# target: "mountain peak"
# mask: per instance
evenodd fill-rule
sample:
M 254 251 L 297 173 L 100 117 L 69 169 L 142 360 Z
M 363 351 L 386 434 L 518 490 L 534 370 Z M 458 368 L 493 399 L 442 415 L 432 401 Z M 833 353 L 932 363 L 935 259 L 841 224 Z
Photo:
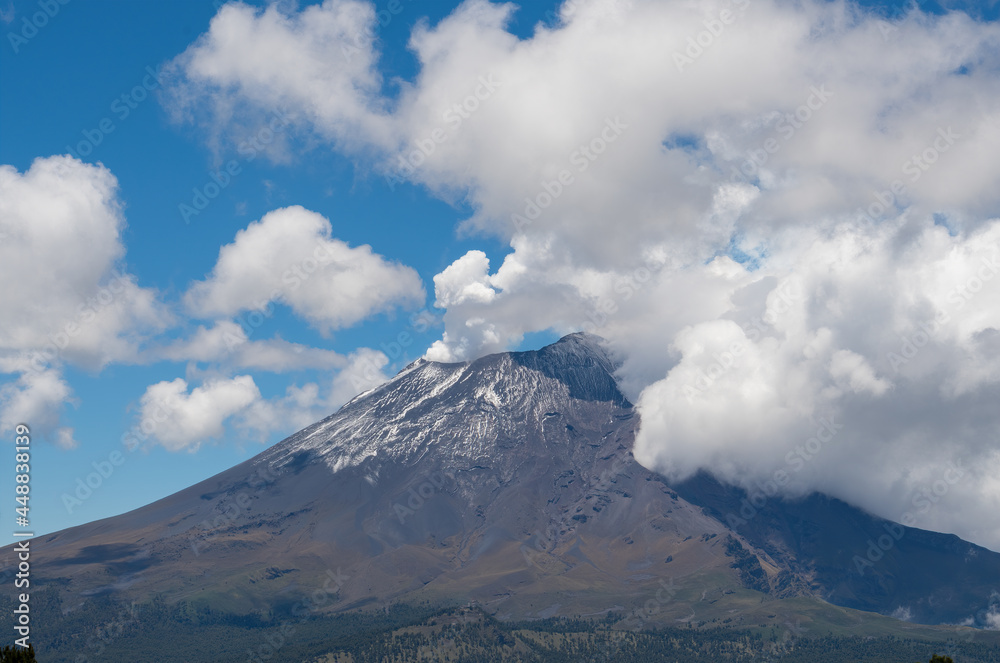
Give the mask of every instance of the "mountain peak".
M 509 433 L 526 420 L 543 420 L 548 412 L 569 412 L 579 408 L 631 408 L 631 404 L 621 392 L 613 376 L 616 366 L 599 336 L 575 332 L 539 350 L 497 353 L 464 363 L 440 363 L 421 359 L 412 363 L 387 382 L 354 398 L 335 414 L 277 444 L 269 453 L 280 457 L 306 452 L 321 457 L 335 471 L 377 459 L 413 460 L 435 448 L 437 453 L 488 457 L 507 444 Z
M 611 366 L 615 365 L 607 348 L 607 340 L 600 336 L 582 331 L 565 335 L 555 342 L 540 349 L 540 352 L 567 353 L 578 356 L 591 356 L 607 361 Z
M 583 332 L 578 332 L 564 336 L 556 342 L 536 351 L 512 352 L 508 354 L 515 363 L 537 371 L 548 377 L 558 380 L 567 386 L 571 397 L 582 400 L 611 401 L 622 408 L 632 406 L 620 391 L 614 376 L 617 365 L 605 346 L 606 341 L 601 337 Z
M 415 362 L 393 379 L 245 463 L 142 509 L 46 537 L 40 549 L 42 582 L 66 594 L 64 605 L 82 605 L 84 596 L 169 592 L 173 597 L 202 602 L 233 595 L 264 613 L 286 610 L 293 592 L 336 568 L 339 582 L 330 610 L 346 611 L 372 605 L 413 602 L 475 603 L 507 619 L 609 614 L 663 591 L 665 575 L 681 580 L 686 590 L 671 601 L 661 601 L 661 617 L 671 625 L 691 614 L 745 614 L 748 624 L 788 621 L 806 606 L 811 616 L 826 612 L 828 603 L 888 615 L 910 610 L 916 621 L 966 623 L 971 612 L 982 625 L 1000 569 L 1000 556 L 952 537 L 893 525 L 821 495 L 790 502 L 775 497 L 748 516 L 743 508 L 755 497 L 703 475 L 674 487 L 636 462 L 630 453 L 639 421 L 613 382 L 614 363 L 597 336 L 575 333 L 539 350 L 494 354 L 466 363 Z M 854 560 L 881 536 L 899 544 L 881 548 L 882 561 L 857 574 Z M 828 612 L 830 624 L 844 624 L 844 610 Z

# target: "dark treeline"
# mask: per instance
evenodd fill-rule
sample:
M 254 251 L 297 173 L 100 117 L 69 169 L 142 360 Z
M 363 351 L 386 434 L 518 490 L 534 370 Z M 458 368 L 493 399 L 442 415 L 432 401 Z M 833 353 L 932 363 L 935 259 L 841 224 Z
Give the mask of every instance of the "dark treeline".
M 0 663 L 35 663 L 36 661 L 33 645 L 29 643 L 27 648 L 12 646 L 6 646 L 0 649 Z
M 501 622 L 477 609 L 398 605 L 385 609 L 298 618 L 277 609 L 267 614 L 234 615 L 182 602 L 171 605 L 159 598 L 144 604 L 123 604 L 98 596 L 67 612 L 54 588 L 33 594 L 33 635 L 40 659 L 48 663 L 132 663 L 151 659 L 163 663 L 248 663 L 254 661 L 309 663 L 400 663 L 417 660 L 463 663 L 532 661 L 542 663 L 616 662 L 757 663 L 770 660 L 791 663 L 916 663 L 944 653 L 963 663 L 1000 663 L 1000 648 L 988 642 L 937 643 L 888 637 L 825 637 L 791 638 L 783 629 L 675 628 L 632 631 L 615 628 L 616 617 L 595 620 L 557 618 L 533 621 Z M 0 661 L 35 660 L 3 657 Z M 2 598 L 0 611 L 9 612 Z

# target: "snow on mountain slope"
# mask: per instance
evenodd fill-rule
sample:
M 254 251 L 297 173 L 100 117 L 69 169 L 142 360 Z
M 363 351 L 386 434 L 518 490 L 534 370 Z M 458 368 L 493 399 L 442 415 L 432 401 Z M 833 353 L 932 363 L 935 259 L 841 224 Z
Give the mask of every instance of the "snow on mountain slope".
M 697 614 L 725 620 L 752 604 L 748 625 L 782 612 L 796 616 L 802 604 L 777 605 L 776 598 L 806 599 L 890 614 L 905 606 L 915 621 L 954 623 L 987 608 L 1000 573 L 1000 555 L 946 535 L 892 526 L 844 503 L 817 495 L 792 503 L 774 497 L 741 524 L 732 514 L 745 514 L 748 496 L 705 475 L 676 486 L 635 462 L 631 453 L 639 418 L 614 381 L 615 364 L 597 338 L 576 333 L 538 351 L 495 354 L 461 365 L 416 361 L 386 383 L 355 398 L 337 412 L 245 462 L 141 509 L 38 538 L 37 581 L 62 588 L 68 605 L 79 605 L 95 592 L 144 599 L 158 592 L 174 599 L 232 602 L 227 609 L 268 611 L 285 596 L 335 568 L 347 575 L 334 610 L 375 603 L 476 601 L 503 617 L 595 614 L 643 604 L 668 576 L 689 598 L 661 606 L 660 618 L 670 621 Z M 857 573 L 852 559 L 889 531 L 900 537 L 863 576 Z
M 396 462 L 412 462 L 433 449 L 454 459 L 472 459 L 488 455 L 508 437 L 516 435 L 523 416 L 540 426 L 546 412 L 561 408 L 574 399 L 610 401 L 622 406 L 630 405 L 612 380 L 614 365 L 597 337 L 574 333 L 539 351 L 491 355 L 472 362 L 448 364 L 417 360 L 389 381 L 355 398 L 332 416 L 288 438 L 261 456 L 262 463 L 281 465 L 297 454 L 309 452 L 336 472 L 377 457 Z

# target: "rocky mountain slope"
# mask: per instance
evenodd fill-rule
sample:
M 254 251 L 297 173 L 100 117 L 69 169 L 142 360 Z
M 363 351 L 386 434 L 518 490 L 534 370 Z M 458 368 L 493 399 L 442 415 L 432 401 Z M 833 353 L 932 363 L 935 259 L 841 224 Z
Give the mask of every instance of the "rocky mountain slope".
M 71 611 L 96 594 L 145 599 L 155 594 L 238 613 L 296 609 L 339 611 L 401 603 L 475 604 L 501 618 L 615 614 L 633 624 L 703 622 L 750 625 L 776 620 L 842 621 L 859 633 L 888 624 L 888 618 L 842 610 L 837 605 L 933 624 L 967 621 L 982 626 L 1000 588 L 1000 555 L 952 537 L 892 525 L 842 503 L 818 495 L 796 503 L 772 499 L 754 517 L 735 523 L 726 515 L 739 512 L 744 494 L 703 475 L 675 487 L 634 461 L 630 452 L 639 420 L 614 380 L 614 365 L 597 338 L 575 333 L 539 351 L 497 354 L 459 365 L 416 361 L 388 382 L 354 399 L 335 414 L 295 434 L 252 459 L 199 484 L 135 511 L 38 538 L 33 559 L 37 581 L 60 589 Z M 888 532 L 893 544 L 860 573 L 854 558 Z

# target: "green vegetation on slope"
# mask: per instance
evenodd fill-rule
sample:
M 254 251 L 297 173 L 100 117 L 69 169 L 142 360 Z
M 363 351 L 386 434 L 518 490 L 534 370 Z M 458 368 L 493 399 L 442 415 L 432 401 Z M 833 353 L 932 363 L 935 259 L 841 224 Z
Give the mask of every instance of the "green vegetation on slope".
M 798 637 L 788 628 L 777 626 L 754 629 L 707 628 L 660 628 L 635 631 L 616 628 L 621 616 L 610 615 L 602 620 L 556 618 L 536 621 L 502 622 L 476 608 L 448 608 L 400 605 L 328 615 L 294 616 L 277 612 L 267 615 L 234 615 L 182 602 L 171 606 L 160 599 L 141 605 L 116 603 L 108 597 L 95 597 L 78 606 L 64 606 L 54 588 L 33 594 L 35 637 L 40 659 L 50 663 L 131 663 L 155 659 L 159 663 L 247 663 L 258 661 L 305 663 L 399 663 L 422 660 L 446 663 L 511 662 L 565 663 L 582 661 L 724 663 L 777 660 L 793 663 L 910 663 L 946 652 L 960 663 L 1000 663 L 1000 649 L 987 633 L 960 644 L 888 637 L 831 636 Z M 6 599 L 0 599 L 0 615 L 9 613 Z

